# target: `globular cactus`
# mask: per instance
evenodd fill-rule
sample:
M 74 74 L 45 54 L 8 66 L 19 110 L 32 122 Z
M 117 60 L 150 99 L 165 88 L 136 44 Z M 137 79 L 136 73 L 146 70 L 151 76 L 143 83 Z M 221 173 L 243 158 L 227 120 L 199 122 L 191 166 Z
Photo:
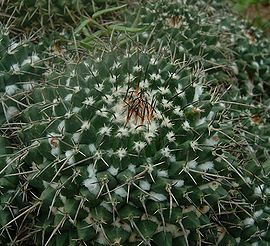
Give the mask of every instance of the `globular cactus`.
M 1 152 L 0 190 L 1 194 L 1 231 L 0 243 L 4 245 L 157 245 L 266 245 L 270 242 L 269 223 L 269 203 L 270 185 L 268 177 L 269 171 L 269 108 L 248 94 L 240 92 L 237 86 L 235 55 L 230 48 L 230 34 L 224 38 L 219 19 L 214 22 L 214 9 L 201 11 L 197 16 L 191 6 L 186 3 L 165 5 L 163 1 L 149 3 L 141 11 L 143 23 L 156 23 L 158 28 L 137 38 L 142 44 L 126 41 L 127 47 L 109 52 L 97 53 L 78 62 L 65 59 L 66 65 L 60 64 L 46 67 L 42 75 L 43 83 L 35 76 L 35 85 L 24 91 L 16 81 L 9 80 L 10 84 L 19 87 L 11 93 L 7 93 L 5 82 L 1 100 L 5 108 L 14 107 L 17 114 L 0 113 L 3 120 L 0 131 L 5 133 L 0 139 L 0 146 L 12 146 Z M 206 6 L 202 0 L 193 8 L 198 11 L 200 6 Z M 233 84 L 231 89 L 225 88 L 229 81 Z M 2 74 L 9 74 L 7 68 Z M 5 132 L 8 126 L 9 134 Z
M 200 65 L 174 59 L 160 53 L 132 48 L 122 53 L 120 50 L 74 64 L 68 64 L 64 71 L 54 71 L 46 77 L 45 85 L 36 85 L 29 93 L 25 94 L 27 105 L 17 105 L 21 113 L 18 119 L 21 123 L 21 127 L 16 133 L 21 142 L 20 150 L 12 155 L 16 162 L 6 162 L 16 173 L 20 180 L 16 189 L 21 190 L 24 195 L 20 204 L 9 201 L 9 207 L 18 207 L 13 219 L 2 229 L 12 235 L 12 228 L 20 237 L 13 237 L 13 242 L 26 240 L 28 234 L 37 245 L 76 245 L 80 244 L 95 245 L 190 245 L 211 243 L 224 245 L 242 243 L 265 242 L 269 240 L 268 224 L 269 210 L 268 204 L 269 188 L 265 174 L 260 166 L 256 164 L 245 149 L 240 154 L 234 149 L 245 145 L 237 140 L 243 137 L 237 134 L 227 120 L 230 114 L 215 93 L 208 89 L 203 69 Z M 11 239 L 6 237 L 5 242 Z

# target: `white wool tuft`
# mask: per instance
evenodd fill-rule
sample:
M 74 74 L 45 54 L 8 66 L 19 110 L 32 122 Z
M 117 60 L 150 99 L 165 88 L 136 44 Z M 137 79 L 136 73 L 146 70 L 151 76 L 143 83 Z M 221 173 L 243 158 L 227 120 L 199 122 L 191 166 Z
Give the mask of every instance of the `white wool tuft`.
M 255 212 L 254 213 L 254 218 L 258 218 L 259 217 L 263 214 L 263 210 L 261 209 Z
M 19 110 L 15 107 L 14 106 L 10 106 L 6 109 L 5 113 L 5 117 L 7 121 L 8 121 L 14 117 L 19 114 Z
M 205 172 L 206 171 L 207 171 L 214 168 L 214 166 L 213 162 L 209 161 L 207 162 L 206 162 L 202 164 L 198 165 L 198 169 L 199 169 Z
M 186 165 L 187 168 L 195 169 L 197 166 L 197 161 L 195 160 L 190 160 L 192 161 L 188 161 Z
M 19 88 L 15 85 L 8 85 L 10 86 L 6 86 L 5 89 L 6 94 L 8 94 L 10 96 L 15 94 L 18 89 L 19 91 Z
M 100 186 L 96 177 L 91 177 L 93 178 L 89 178 L 85 180 L 84 179 L 83 185 L 84 183 L 84 186 L 88 188 L 89 192 L 95 195 L 97 195 L 99 193 L 100 187 Z
M 146 191 L 150 190 L 151 186 L 151 185 L 148 181 L 142 180 L 139 182 L 139 185 L 142 189 Z
M 64 120 L 60 122 L 57 128 L 59 132 L 63 133 L 64 131 L 65 133 L 65 121 Z
M 24 91 L 30 91 L 34 88 L 35 84 L 33 81 L 31 82 L 23 83 L 23 85 L 22 86 Z
M 69 102 L 73 99 L 72 98 L 73 94 L 71 93 L 67 95 L 66 95 L 64 99 L 64 101 Z
M 128 197 L 127 196 L 127 191 L 122 187 L 119 188 L 115 190 L 115 194 L 116 194 L 124 198 Z
M 139 142 L 134 142 L 134 146 L 133 148 L 136 152 L 140 153 L 138 152 L 142 152 L 140 151 L 143 150 L 146 146 L 147 145 L 146 142 L 138 141 Z
M 118 173 L 119 168 L 116 168 L 112 166 L 110 166 L 110 168 L 108 170 L 109 173 L 113 175 L 111 176 L 116 176 Z
M 174 185 L 175 187 L 179 188 L 183 186 L 184 184 L 184 180 L 175 180 Z
M 108 127 L 104 125 L 104 127 L 101 127 L 98 133 L 101 135 L 105 135 L 110 136 L 112 128 L 113 127 Z
M 72 139 L 74 142 L 75 143 L 79 143 L 81 135 L 81 132 L 77 132 L 72 135 Z
M 158 170 L 157 172 L 157 176 L 160 177 L 166 177 L 164 178 L 168 177 L 168 171 L 166 170 Z
M 88 149 L 89 147 L 89 149 L 92 154 L 96 152 L 97 150 L 94 144 L 89 144 Z
M 74 154 L 76 153 L 75 150 L 69 150 L 65 152 L 65 154 L 67 161 L 68 164 L 74 164 L 75 162 Z
M 90 127 L 90 122 L 88 121 L 83 121 L 82 124 L 81 129 L 84 130 L 88 130 Z
M 171 131 L 167 133 L 166 136 L 169 142 L 175 142 L 176 138 L 174 133 L 175 132 Z
M 94 98 L 91 96 L 89 97 L 87 97 L 82 103 L 86 105 L 87 106 L 92 106 L 95 102 Z
M 136 166 L 133 164 L 129 164 L 128 169 L 129 170 L 134 173 L 136 172 Z
M 187 131 L 190 130 L 191 126 L 190 128 L 190 125 L 188 121 L 185 121 L 182 125 L 183 129 Z
M 90 164 L 87 168 L 88 173 L 88 177 L 90 178 L 94 177 L 97 171 L 93 164 Z
M 165 157 L 170 157 L 170 152 L 171 152 L 168 146 L 162 149 L 161 150 L 161 154 Z
M 116 153 L 120 160 L 121 160 L 127 155 L 127 151 L 126 148 L 119 148 L 116 152 Z
M 248 226 L 252 226 L 254 223 L 254 219 L 252 218 L 246 218 L 243 222 L 244 225 Z
M 153 201 L 158 201 L 159 202 L 167 200 L 167 197 L 164 195 L 159 193 L 151 192 L 150 193 L 150 199 L 155 200 Z

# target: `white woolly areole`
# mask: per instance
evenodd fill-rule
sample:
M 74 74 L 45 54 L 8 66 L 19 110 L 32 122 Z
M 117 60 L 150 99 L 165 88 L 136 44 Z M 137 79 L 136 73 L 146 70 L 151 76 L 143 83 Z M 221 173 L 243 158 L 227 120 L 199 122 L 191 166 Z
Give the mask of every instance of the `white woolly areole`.
M 7 121 L 8 121 L 14 117 L 19 114 L 19 110 L 14 106 L 9 106 L 5 111 L 5 117 Z
M 67 161 L 68 164 L 74 164 L 75 162 L 74 154 L 76 153 L 75 150 L 67 150 L 65 153 L 65 154 Z
M 157 80 L 161 79 L 161 75 L 159 74 L 154 73 L 150 75 L 150 79 L 153 80 Z
M 59 156 L 61 152 L 60 148 L 58 147 L 54 148 L 51 149 L 51 154 L 54 156 Z
M 166 170 L 158 170 L 157 172 L 157 176 L 160 177 L 166 177 L 164 178 L 168 177 L 168 171 Z
M 114 191 L 115 193 L 116 194 L 124 198 L 128 197 L 127 196 L 127 191 L 122 187 L 119 188 Z
M 130 74 L 126 74 L 125 81 L 126 83 L 130 82 L 134 80 L 134 75 Z
M 92 178 L 87 178 L 89 179 L 84 180 L 83 185 L 88 188 L 89 192 L 95 195 L 97 195 L 99 193 L 100 187 L 100 186 L 96 177 L 90 177 Z
M 207 139 L 205 140 L 205 144 L 209 146 L 214 146 L 218 144 L 219 140 L 220 139 L 216 136 L 218 135 L 215 135 L 209 139 Z
M 149 81 L 146 79 L 140 82 L 140 88 L 145 89 L 149 87 L 150 85 Z
M 132 230 L 129 224 L 128 224 L 123 221 L 121 221 L 118 217 L 114 222 L 113 220 L 112 226 L 119 228 L 121 228 L 125 230 L 126 231 L 131 232 Z
M 111 134 L 112 127 L 108 127 L 104 125 L 104 127 L 101 127 L 98 133 L 101 135 L 105 135 L 110 136 Z
M 255 187 L 254 192 L 254 194 L 258 196 L 262 196 L 262 192 L 264 188 L 264 187 L 263 183 L 262 185 Z
M 126 148 L 121 148 L 123 147 L 119 148 L 116 152 L 116 154 L 121 161 L 127 154 L 127 152 Z
M 8 94 L 10 96 L 15 94 L 18 89 L 19 91 L 19 88 L 15 85 L 9 85 L 5 87 L 5 91 L 7 95 Z
M 127 137 L 129 134 L 129 130 L 127 128 L 123 127 L 119 127 L 118 131 L 117 132 L 116 137 L 122 138 L 123 137 Z
M 258 218 L 259 217 L 263 214 L 263 210 L 261 210 L 263 209 L 259 210 L 255 212 L 254 213 L 254 218 Z
M 155 201 L 158 201 L 159 202 L 167 200 L 167 197 L 165 195 L 158 193 L 154 192 L 150 192 L 150 197 L 149 198 Z
M 94 165 L 92 164 L 90 164 L 87 168 L 88 173 L 88 177 L 90 178 L 95 177 L 97 171 Z
M 174 142 L 176 139 L 174 132 L 171 131 L 167 133 L 166 136 L 167 140 L 170 142 Z
M 133 164 L 129 164 L 128 169 L 129 170 L 134 173 L 136 173 L 136 166 Z
M 64 101 L 69 102 L 73 99 L 72 98 L 73 94 L 71 93 L 67 95 L 66 95 L 64 99 Z
M 139 142 L 134 142 L 134 146 L 133 148 L 136 152 L 140 153 L 138 152 L 142 152 L 140 151 L 143 150 L 146 146 L 147 145 L 146 142 L 138 141 Z
M 78 107 L 74 107 L 72 110 L 73 113 L 78 113 L 79 112 L 81 108 Z
M 95 102 L 94 98 L 91 96 L 89 97 L 87 97 L 82 103 L 87 106 L 92 106 Z
M 161 125 L 167 127 L 168 128 L 172 128 L 173 126 L 174 125 L 168 117 L 164 117 L 162 123 L 161 121 Z
M 19 74 L 20 72 L 20 68 L 18 63 L 11 65 L 10 69 L 13 70 L 13 74 Z
M 114 101 L 114 97 L 111 95 L 106 94 L 106 96 L 105 94 L 102 98 L 105 103 L 109 105 L 111 105 Z
M 94 144 L 89 144 L 89 146 L 88 147 L 91 153 L 94 154 L 97 150 Z
M 180 106 L 175 106 L 173 112 L 175 114 L 178 116 L 182 117 L 184 115 L 183 111 Z
M 183 186 L 184 184 L 184 180 L 175 180 L 173 184 L 174 184 L 175 187 L 179 188 Z
M 205 117 L 198 119 L 196 123 L 196 126 L 202 125 L 202 124 L 206 123 L 206 117 Z
M 198 101 L 203 92 L 203 86 L 198 84 L 195 86 L 195 91 L 193 101 L 194 102 Z
M 13 54 L 17 52 L 19 50 L 15 49 L 22 43 L 18 42 L 12 42 L 11 45 L 8 46 L 7 51 L 8 54 Z
M 165 148 L 161 149 L 161 154 L 165 157 L 170 157 L 170 153 L 171 151 L 167 145 Z
M 133 71 L 136 72 L 137 72 L 142 70 L 142 66 L 141 65 L 137 65 L 133 67 Z
M 199 169 L 205 172 L 206 171 L 207 171 L 214 168 L 214 166 L 213 162 L 209 161 L 207 162 L 206 162 L 202 164 L 198 165 L 198 169 Z
M 114 83 L 116 82 L 117 78 L 117 76 L 115 75 L 111 75 L 109 79 L 109 82 Z
M 164 98 L 161 100 L 162 105 L 165 109 L 172 108 L 173 105 L 172 102 Z
M 139 182 L 139 185 L 142 189 L 146 191 L 150 190 L 151 186 L 151 185 L 148 181 L 142 180 Z
M 118 173 L 119 168 L 116 168 L 112 166 L 109 166 L 111 167 L 107 170 L 112 176 L 116 176 Z
M 23 85 L 22 86 L 24 91 L 30 91 L 34 88 L 35 84 L 32 80 L 31 82 L 23 83 Z
M 108 116 L 108 112 L 109 114 L 107 107 L 106 108 L 103 104 L 102 108 L 100 108 L 100 109 L 96 111 L 96 115 L 98 115 L 102 117 L 107 118 Z
M 72 135 L 72 139 L 74 142 L 75 143 L 79 143 L 81 135 L 81 132 L 77 132 Z
M 21 66 L 23 66 L 27 64 L 33 65 L 40 60 L 40 59 L 36 53 L 33 53 L 32 56 L 30 56 L 22 62 Z
M 90 122 L 88 121 L 83 121 L 82 124 L 81 128 L 84 132 L 84 130 L 88 130 L 90 127 Z
M 63 137 L 62 136 L 61 134 L 58 134 L 54 132 L 50 132 L 52 133 L 47 134 L 48 141 L 51 147 L 54 148 L 58 147 L 59 145 L 59 138 Z
M 190 130 L 191 126 L 190 128 L 190 125 L 188 121 L 185 121 L 182 125 L 183 129 L 187 131 Z
M 197 161 L 195 160 L 190 160 L 192 161 L 188 161 L 186 165 L 187 168 L 195 169 L 197 166 Z
M 59 132 L 63 133 L 64 131 L 65 133 L 65 121 L 64 120 L 60 122 L 57 128 Z
M 247 219 L 243 220 L 243 224 L 246 226 L 252 226 L 254 223 L 254 219 L 252 218 L 245 218 Z

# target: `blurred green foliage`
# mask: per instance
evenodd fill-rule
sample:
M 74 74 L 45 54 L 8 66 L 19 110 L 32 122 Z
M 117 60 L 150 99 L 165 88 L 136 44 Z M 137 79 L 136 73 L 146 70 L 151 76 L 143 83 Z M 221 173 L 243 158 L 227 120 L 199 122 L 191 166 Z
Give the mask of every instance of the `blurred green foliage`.
M 261 28 L 268 33 L 269 33 L 270 29 L 270 0 L 238 0 L 234 1 L 234 9 L 241 14 L 245 16 L 252 21 L 253 24 Z

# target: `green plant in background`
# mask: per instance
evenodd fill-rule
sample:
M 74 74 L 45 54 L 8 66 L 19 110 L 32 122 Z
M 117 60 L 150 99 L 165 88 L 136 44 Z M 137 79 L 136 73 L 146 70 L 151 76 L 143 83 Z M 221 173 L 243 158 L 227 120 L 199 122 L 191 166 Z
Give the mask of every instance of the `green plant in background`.
M 21 1 L 11 0 L 7 0 L 1 2 L 1 8 L 4 13 L 2 19 L 3 24 L 11 25 L 11 31 L 17 33 L 22 33 L 45 32 L 47 33 L 52 32 L 70 32 L 74 27 L 79 25 L 83 19 L 91 17 L 95 12 L 106 8 L 118 6 L 121 1 L 96 1 L 74 0 L 71 1 L 67 0 L 52 1 L 48 0 L 27 0 Z
M 270 242 L 269 225 L 269 196 L 270 190 L 269 175 L 269 105 L 267 75 L 268 53 L 266 40 L 254 42 L 247 33 L 245 23 L 238 22 L 232 23 L 222 16 L 227 12 L 213 8 L 203 1 L 171 3 L 160 1 L 153 1 L 142 7 L 136 16 L 126 15 L 126 23 L 114 25 L 110 31 L 118 36 L 112 38 L 100 53 L 101 45 L 89 55 L 83 58 L 65 53 L 55 60 L 50 58 L 56 54 L 46 54 L 46 60 L 37 45 L 35 62 L 31 63 L 26 71 L 21 69 L 25 60 L 33 56 L 31 45 L 16 45 L 11 54 L 7 49 L 13 44 L 4 33 L 1 39 L 2 48 L 1 59 L 2 67 L 1 102 L 3 106 L 0 143 L 1 149 L 0 191 L 1 245 L 22 245 L 195 245 L 199 244 L 228 245 L 266 245 Z M 76 29 L 79 34 L 88 24 L 87 20 Z M 135 36 L 128 34 L 130 26 L 135 33 L 143 31 Z M 33 84 L 25 89 L 24 83 L 34 80 Z M 21 76 L 12 73 L 15 66 Z M 18 56 L 23 49 L 24 56 Z
M 269 0 L 241 0 L 237 1 L 233 1 L 234 3 L 234 9 L 241 14 L 247 18 L 252 21 L 252 23 L 261 28 L 268 33 L 269 32 L 270 24 L 270 18 L 269 14 L 270 2 Z

